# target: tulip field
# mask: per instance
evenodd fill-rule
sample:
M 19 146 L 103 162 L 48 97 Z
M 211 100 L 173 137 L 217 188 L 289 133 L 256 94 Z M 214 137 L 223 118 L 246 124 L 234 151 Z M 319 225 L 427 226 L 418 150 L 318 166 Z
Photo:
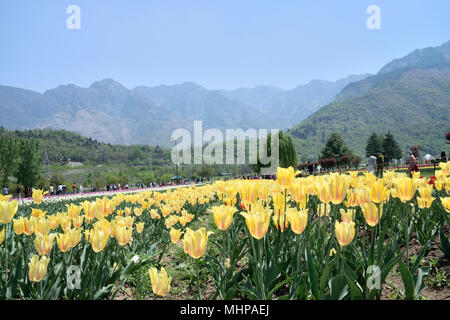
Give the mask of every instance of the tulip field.
M 190 299 L 325 300 L 423 299 L 425 290 L 430 287 L 442 293 L 443 298 L 450 299 L 448 272 L 450 255 L 449 229 L 450 221 L 450 163 L 441 163 L 432 180 L 420 176 L 419 171 L 411 178 L 404 173 L 386 171 L 382 179 L 367 173 L 349 172 L 297 178 L 293 168 L 278 168 L 276 180 L 240 180 L 218 181 L 211 184 L 159 191 L 141 191 L 53 201 L 38 190 L 33 193 L 33 201 L 19 203 L 8 196 L 0 196 L 0 299 Z

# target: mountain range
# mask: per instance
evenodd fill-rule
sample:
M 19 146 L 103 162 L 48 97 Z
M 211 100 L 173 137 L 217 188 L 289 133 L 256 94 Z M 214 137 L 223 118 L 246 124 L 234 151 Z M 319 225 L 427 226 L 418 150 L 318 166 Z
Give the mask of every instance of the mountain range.
M 231 90 L 209 90 L 192 82 L 186 82 L 178 85 L 140 86 L 130 89 L 111 79 L 98 81 L 85 88 L 72 84 L 59 86 L 41 94 L 30 90 L 5 86 L 0 86 L 0 126 L 10 129 L 52 128 L 73 131 L 101 142 L 116 144 L 147 144 L 167 147 L 171 145 L 170 136 L 173 130 L 180 128 L 192 129 L 194 120 L 203 120 L 203 129 L 212 128 L 223 130 L 230 128 L 275 128 L 286 129 L 293 138 L 301 161 L 316 159 L 328 137 L 334 132 L 340 133 L 357 156 L 364 157 L 367 138 L 373 132 L 381 134 L 391 131 L 405 153 L 414 145 L 422 145 L 424 152 L 436 155 L 448 147 L 444 137 L 450 126 L 450 40 L 440 46 L 416 50 L 401 58 L 395 59 L 381 68 L 377 74 L 354 75 L 335 81 L 314 80 L 290 90 L 269 86 L 261 86 Z
M 316 159 L 328 136 L 334 132 L 340 133 L 349 146 L 361 157 L 365 157 L 365 148 L 368 137 L 373 132 L 384 135 L 389 130 L 393 133 L 405 154 L 411 146 L 421 145 L 424 153 L 439 155 L 441 151 L 448 151 L 448 146 L 445 142 L 445 135 L 450 129 L 450 40 L 440 46 L 416 50 L 402 58 L 394 60 L 380 69 L 378 73 L 356 82 L 351 83 L 340 92 L 333 101 L 320 109 L 288 132 L 294 137 L 297 152 L 305 160 Z
M 10 130 L 18 129 L 45 128 L 63 129 L 76 132 L 103 142 L 118 144 L 142 144 L 170 146 L 170 136 L 173 130 L 181 127 L 192 131 L 194 119 L 203 121 L 203 129 L 216 128 L 221 130 L 239 128 L 246 129 L 251 128 L 284 129 L 300 122 L 315 111 L 332 100 L 341 89 L 351 82 L 365 78 L 367 75 L 351 76 L 334 82 L 318 80 L 314 80 L 305 85 L 301 85 L 291 90 L 284 90 L 276 87 L 260 86 L 253 88 L 241 88 L 233 91 L 217 90 L 209 90 L 192 82 L 187 82 L 177 85 L 162 85 L 154 87 L 140 86 L 130 89 L 111 79 L 107 79 L 95 82 L 86 89 L 72 84 L 59 86 L 42 94 L 19 88 L 0 86 L 0 111 L 2 115 L 0 125 Z

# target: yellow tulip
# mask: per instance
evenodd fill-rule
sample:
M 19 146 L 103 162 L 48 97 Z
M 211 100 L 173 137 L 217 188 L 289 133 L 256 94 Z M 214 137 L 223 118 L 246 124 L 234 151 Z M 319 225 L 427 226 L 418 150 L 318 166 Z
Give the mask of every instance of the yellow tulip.
M 34 242 L 35 247 L 39 254 L 42 256 L 49 254 L 53 247 L 54 241 L 56 234 L 49 234 L 43 235 L 37 232 Z
M 385 201 L 387 196 L 387 191 L 388 189 L 383 180 L 377 180 L 371 185 L 370 194 L 371 201 L 375 203 L 380 203 Z
M 350 176 L 346 175 L 336 174 L 331 174 L 330 177 L 329 182 L 331 201 L 334 204 L 341 204 L 344 200 L 346 196 L 348 188 L 349 188 L 350 182 L 349 177 L 351 180 Z
M 357 197 L 358 205 L 364 204 L 370 202 L 370 193 L 367 187 L 360 187 L 362 188 L 355 189 L 356 197 Z
M 171 228 L 170 230 L 170 234 L 171 242 L 174 244 L 178 242 L 182 234 L 181 229 Z
M 23 233 L 26 235 L 30 235 L 34 233 L 34 223 L 35 219 L 33 218 L 27 219 L 29 218 L 23 218 L 24 224 L 24 229 Z
M 40 210 L 42 209 L 38 209 L 32 208 L 31 211 L 32 209 L 31 217 L 40 218 L 44 218 L 46 217 L 46 213 L 48 212 L 44 211 Z
M 8 202 L 12 196 L 13 195 L 1 195 L 0 193 L 0 202 Z
M 173 277 L 168 277 L 166 270 L 165 270 L 163 266 L 158 274 L 157 268 L 153 267 L 148 270 L 153 292 L 158 295 L 163 296 L 165 296 L 170 290 L 170 285 L 172 278 Z
M 6 233 L 6 229 L 4 227 L 0 232 L 0 245 L 2 244 L 5 238 Z
M 18 203 L 15 199 L 11 201 L 0 201 L 0 222 L 3 224 L 8 224 L 12 219 L 16 213 L 18 209 Z
M 213 207 L 209 211 L 213 213 L 213 215 L 214 221 L 216 225 L 220 230 L 225 231 L 229 228 L 233 220 L 233 215 L 237 210 L 233 207 L 222 205 L 221 206 L 217 206 Z
M 115 237 L 119 244 L 119 245 L 124 246 L 128 244 L 128 243 L 132 241 L 132 228 L 126 227 L 116 227 L 115 230 Z
M 246 219 L 246 223 L 249 231 L 252 236 L 258 240 L 263 238 L 267 232 L 270 222 L 270 218 L 272 214 L 272 210 L 267 208 L 263 210 L 253 211 L 251 213 L 245 212 L 239 213 Z
M 101 198 L 103 199 L 96 199 L 96 206 L 98 210 L 98 216 L 101 217 L 106 217 L 110 215 L 115 209 L 115 205 L 113 201 L 105 197 Z
M 416 189 L 413 182 L 413 179 L 403 176 L 402 177 L 395 179 L 394 182 L 397 193 L 397 197 L 404 203 L 411 200 L 414 196 Z
M 46 276 L 48 264 L 50 260 L 50 259 L 44 256 L 43 256 L 39 259 L 39 255 L 33 255 L 29 263 L 28 262 L 29 270 L 29 277 L 30 281 L 37 282 L 39 282 Z
M 72 218 L 72 221 L 74 228 L 80 228 L 83 223 L 84 216 L 80 215 L 75 218 Z
M 33 200 L 36 204 L 40 204 L 42 202 L 43 196 L 49 193 L 48 191 L 43 192 L 43 190 L 42 190 L 37 189 L 33 190 L 32 196 Z
M 143 232 L 144 227 L 144 223 L 142 222 L 136 224 L 136 230 L 138 234 L 139 232 L 139 234 Z
M 420 187 L 419 190 L 419 195 L 420 195 L 417 199 L 418 206 L 421 208 L 430 208 L 432 203 L 435 199 L 432 195 L 433 187 L 430 185 L 425 185 L 427 186 Z
M 347 202 L 345 203 L 346 207 L 354 207 L 359 205 L 358 202 L 356 191 L 353 189 L 349 189 L 347 192 Z
M 288 220 L 292 231 L 297 234 L 301 234 L 305 229 L 307 224 L 308 216 L 308 210 L 304 209 L 300 210 L 298 210 L 295 208 L 288 208 L 286 214 Z
M 294 181 L 295 177 L 298 173 L 301 173 L 299 171 L 295 172 L 294 168 L 292 166 L 288 168 L 284 168 L 278 167 L 276 175 L 276 178 L 279 185 L 284 188 L 290 188 L 293 181 Z
M 21 218 L 13 220 L 14 224 L 14 230 L 15 234 L 20 235 L 24 233 L 25 227 L 25 223 L 23 218 L 21 216 Z
M 47 217 L 48 221 L 49 221 L 50 229 L 54 230 L 55 229 L 59 226 L 59 219 L 58 217 L 54 215 L 51 215 Z
M 444 174 L 448 176 L 449 174 L 450 176 L 450 161 L 446 161 L 448 162 L 440 162 L 439 165 L 441 169 L 444 173 Z
M 450 213 L 450 197 L 444 197 L 446 198 L 441 198 L 441 202 L 444 208 L 447 213 Z
M 294 180 L 294 181 L 291 186 L 290 190 L 290 194 L 292 195 L 294 201 L 298 204 L 300 208 L 304 209 L 306 206 L 308 199 L 308 188 L 306 184 L 305 183 L 301 183 Z
M 260 183 L 259 181 L 253 181 L 249 180 L 251 181 L 245 181 L 241 182 L 239 191 L 241 202 L 245 205 L 249 205 L 255 203 L 259 195 Z
M 183 245 L 185 253 L 187 253 L 195 259 L 197 259 L 204 255 L 208 238 L 212 232 L 206 232 L 206 229 L 203 227 L 198 230 L 194 231 L 190 228 L 186 228 L 185 234 L 183 238 Z
M 341 217 L 341 221 L 345 223 L 349 223 L 353 221 L 355 216 L 355 209 L 349 209 L 345 210 L 341 208 L 340 211 Z
M 136 216 L 140 216 L 142 214 L 143 210 L 143 208 L 134 208 L 134 213 Z
M 50 226 L 49 220 L 42 218 L 36 218 L 34 219 L 33 220 L 33 230 L 35 234 L 47 235 L 51 229 Z
M 70 205 L 66 204 L 68 215 L 72 220 L 76 218 L 80 215 L 81 211 L 84 208 L 76 205 L 72 203 Z
M 346 246 L 352 242 L 355 235 L 355 224 L 354 222 L 348 223 L 340 222 L 336 221 L 335 227 L 335 231 L 336 237 L 338 241 L 341 246 Z
M 56 239 L 57 244 L 61 252 L 66 252 L 71 249 L 71 234 L 67 233 L 61 233 L 63 234 L 58 234 L 58 236 Z
M 379 209 L 375 204 L 370 202 L 362 205 L 361 206 L 362 211 L 365 219 L 368 225 L 373 227 L 377 225 L 379 222 L 382 216 L 383 210 L 383 204 L 380 204 Z
M 109 234 L 108 233 L 104 233 L 102 230 L 98 229 L 94 229 L 90 231 L 89 236 L 89 241 L 91 244 L 93 251 L 97 253 L 103 250 L 105 247 L 107 243 L 109 238 Z
M 321 179 L 323 180 L 316 182 L 315 186 L 316 194 L 319 199 L 323 204 L 327 204 L 331 201 L 331 197 L 330 188 L 328 183 L 325 179 Z
M 93 220 L 95 218 L 96 214 L 97 207 L 96 206 L 96 202 L 85 201 L 82 203 L 82 207 L 83 209 L 85 214 L 85 218 L 87 222 L 89 222 Z
M 67 231 L 70 235 L 71 245 L 71 247 L 74 247 L 81 241 L 82 229 L 71 229 Z
M 284 215 L 285 211 L 285 195 L 286 194 L 277 192 L 277 193 L 272 194 L 272 198 L 273 202 L 275 215 Z

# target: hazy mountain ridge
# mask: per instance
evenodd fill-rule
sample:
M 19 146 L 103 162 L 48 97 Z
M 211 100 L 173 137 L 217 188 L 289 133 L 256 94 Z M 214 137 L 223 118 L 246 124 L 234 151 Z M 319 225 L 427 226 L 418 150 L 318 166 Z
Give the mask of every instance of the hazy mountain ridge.
M 354 149 L 359 156 L 363 157 L 367 139 L 371 132 L 385 134 L 389 129 L 393 133 L 405 153 L 410 146 L 419 144 L 423 146 L 425 152 L 435 154 L 448 149 L 444 139 L 445 134 L 450 128 L 450 60 L 446 54 L 449 42 L 439 47 L 417 50 L 403 58 L 394 60 L 381 69 L 377 74 L 357 82 L 350 84 L 341 91 L 333 102 L 325 106 L 290 131 L 296 142 L 297 152 L 308 158 L 316 157 L 327 137 L 334 131 L 342 134 L 347 143 Z
M 303 86 L 299 86 L 292 90 L 285 90 L 268 86 L 260 86 L 253 88 L 241 88 L 233 91 L 209 90 L 193 82 L 187 82 L 177 85 L 162 85 L 154 87 L 140 86 L 130 89 L 111 79 L 98 80 L 85 88 L 73 84 L 61 85 L 42 94 L 28 90 L 4 86 L 0 86 L 0 110 L 4 115 L 0 120 L 0 124 L 8 129 L 52 128 L 69 130 L 105 142 L 119 144 L 144 144 L 170 146 L 170 134 L 177 128 L 192 130 L 194 120 L 203 120 L 203 128 L 217 128 L 221 130 L 237 128 L 247 129 L 252 128 L 285 128 L 302 120 L 308 114 L 327 102 L 331 101 L 341 88 L 351 80 L 359 79 L 361 75 L 340 80 L 336 82 L 315 80 Z M 266 106 L 261 107 L 264 101 Z

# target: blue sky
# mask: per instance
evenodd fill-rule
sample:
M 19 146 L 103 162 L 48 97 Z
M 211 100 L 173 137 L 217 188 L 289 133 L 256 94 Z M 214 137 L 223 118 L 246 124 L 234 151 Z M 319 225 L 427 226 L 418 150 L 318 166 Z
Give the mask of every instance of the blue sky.
M 327 0 L 302 1 L 298 0 L 220 0 L 134 0 L 130 1 L 106 0 L 1 0 L 0 5 L 0 84 L 25 88 L 41 92 L 61 84 L 73 83 L 82 86 L 89 86 L 92 82 L 110 77 L 130 88 L 140 85 L 178 84 L 187 81 L 193 81 L 210 89 L 233 89 L 244 86 L 248 87 L 263 84 L 289 89 L 313 79 L 336 80 L 350 74 L 375 73 L 392 59 L 402 57 L 415 49 L 439 45 L 450 39 L 450 0 L 421 1 L 415 0 L 347 0 L 343 1 Z M 81 8 L 81 30 L 70 30 L 66 28 L 67 7 L 73 4 Z M 381 8 L 381 30 L 368 30 L 366 8 L 373 3 Z

